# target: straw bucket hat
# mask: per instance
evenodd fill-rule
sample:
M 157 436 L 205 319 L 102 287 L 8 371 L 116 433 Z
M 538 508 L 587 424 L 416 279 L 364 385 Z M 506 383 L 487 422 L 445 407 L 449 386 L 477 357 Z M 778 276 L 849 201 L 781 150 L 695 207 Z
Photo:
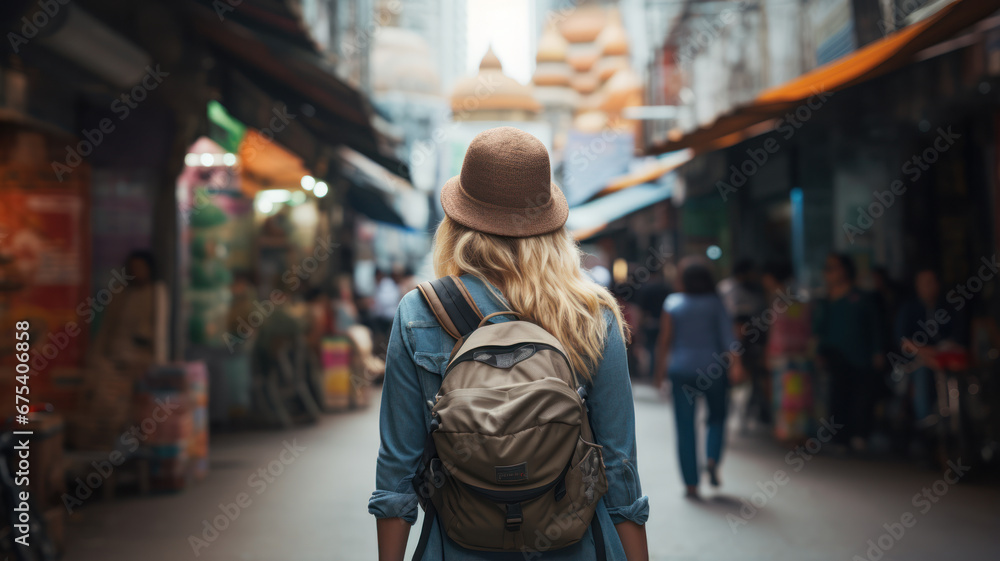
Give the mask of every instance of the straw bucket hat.
M 514 127 L 498 127 L 482 132 L 473 139 L 466 153 L 460 175 L 451 178 L 442 188 L 441 201 L 445 214 L 453 220 L 469 228 L 489 234 L 512 237 L 529 237 L 553 232 L 562 228 L 568 218 L 568 203 L 562 191 L 552 182 L 549 155 L 543 143 L 532 135 Z

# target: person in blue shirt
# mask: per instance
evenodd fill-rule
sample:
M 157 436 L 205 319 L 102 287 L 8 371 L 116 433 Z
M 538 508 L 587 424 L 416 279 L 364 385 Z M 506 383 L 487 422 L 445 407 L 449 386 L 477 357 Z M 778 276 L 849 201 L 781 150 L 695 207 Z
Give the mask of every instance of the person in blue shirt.
M 708 408 L 705 470 L 713 486 L 719 486 L 718 468 L 724 443 L 725 423 L 727 415 L 729 383 L 728 371 L 731 367 L 742 373 L 740 357 L 743 349 L 736 340 L 732 322 L 719 295 L 710 269 L 699 260 L 688 258 L 680 262 L 679 292 L 672 294 L 665 299 L 657 352 L 657 384 L 661 384 L 665 374 L 669 375 L 676 422 L 678 456 L 687 498 L 697 498 L 699 477 L 695 433 L 695 415 L 697 398 L 703 398 Z
M 612 294 L 586 277 L 580 267 L 580 250 L 564 226 L 568 213 L 566 198 L 551 181 L 549 158 L 543 144 L 530 134 L 511 127 L 502 127 L 479 134 L 468 148 L 461 173 L 442 188 L 441 201 L 446 215 L 435 234 L 434 265 L 437 276 L 459 275 L 484 316 L 507 308 L 546 329 L 561 342 L 574 369 L 587 388 L 590 419 L 596 442 L 602 446 L 609 490 L 599 501 L 596 513 L 604 538 L 606 560 L 647 561 L 645 525 L 649 512 L 648 497 L 642 494 L 637 468 L 634 406 L 626 358 L 624 321 Z M 380 414 L 380 446 L 375 477 L 376 485 L 367 509 L 376 517 L 380 561 L 401 561 L 418 509 L 418 497 L 411 484 L 420 462 L 431 421 L 429 403 L 436 399 L 455 341 L 444 331 L 418 290 L 404 296 L 395 314 L 390 335 Z M 485 552 L 463 548 L 447 537 L 435 518 L 422 560 L 525 560 L 582 561 L 598 559 L 594 538 L 590 529 L 581 541 L 565 548 L 543 551 Z

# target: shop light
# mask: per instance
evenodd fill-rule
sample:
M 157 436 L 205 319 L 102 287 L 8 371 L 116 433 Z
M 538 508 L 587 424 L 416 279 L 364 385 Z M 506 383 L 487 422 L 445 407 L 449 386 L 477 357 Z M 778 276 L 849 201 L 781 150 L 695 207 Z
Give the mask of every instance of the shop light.
M 222 158 L 223 164 L 227 166 L 232 166 L 236 164 L 237 160 L 236 155 L 232 153 L 225 153 Z
M 206 167 L 214 166 L 214 156 L 209 153 L 203 153 L 200 157 L 201 164 Z
M 270 213 L 276 206 L 276 205 L 289 202 L 292 198 L 291 192 L 285 189 L 271 189 L 269 190 L 263 190 L 257 193 L 255 205 L 258 211 L 265 214 Z
M 308 190 L 312 190 L 316 184 L 316 180 L 310 175 L 304 175 L 301 180 L 301 185 L 303 189 Z
M 259 192 L 257 196 L 258 200 L 267 200 L 273 203 L 283 203 L 291 201 L 292 196 L 290 191 L 285 189 L 271 189 L 269 190 L 264 190 Z
M 316 196 L 321 198 L 325 196 L 328 192 L 328 186 L 324 181 L 320 181 L 315 184 L 314 192 Z
M 709 259 L 714 260 L 720 259 L 722 255 L 722 251 L 720 247 L 716 245 L 710 245 L 706 250 L 706 255 Z
M 189 167 L 197 167 L 200 163 L 200 158 L 199 154 L 193 153 L 188 153 L 185 157 L 185 165 Z
M 618 258 L 613 262 L 612 273 L 613 278 L 616 284 L 622 284 L 627 280 L 628 272 L 628 264 L 626 260 L 622 258 Z

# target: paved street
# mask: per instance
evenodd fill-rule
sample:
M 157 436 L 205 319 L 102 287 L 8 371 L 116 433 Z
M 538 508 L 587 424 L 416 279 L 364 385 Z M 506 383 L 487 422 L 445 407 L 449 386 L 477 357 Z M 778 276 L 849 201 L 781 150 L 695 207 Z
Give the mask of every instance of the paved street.
M 733 438 L 723 465 L 724 493 L 694 504 L 683 499 L 673 447 L 671 411 L 648 386 L 636 388 L 640 472 L 645 493 L 652 497 L 649 533 L 651 559 L 667 561 L 778 561 L 878 559 L 880 554 L 867 541 L 888 547 L 881 560 L 932 561 L 953 558 L 974 561 L 997 558 L 1000 489 L 969 484 L 934 484 L 943 475 L 903 464 L 818 456 L 808 461 L 786 461 L 785 451 L 759 438 Z M 320 425 L 291 432 L 250 433 L 218 436 L 213 443 L 212 472 L 207 480 L 181 494 L 96 504 L 81 511 L 71 523 L 68 561 L 174 561 L 196 557 L 188 536 L 204 539 L 196 558 L 219 561 L 330 560 L 375 560 L 374 520 L 366 513 L 377 448 L 377 406 L 362 412 L 327 417 Z M 241 492 L 250 496 L 236 516 L 210 543 L 203 535 L 204 521 L 222 515 L 219 505 L 235 504 Z M 744 497 L 764 506 L 740 513 Z M 277 478 L 250 477 L 258 470 L 270 468 Z M 305 447 L 296 458 L 290 443 Z M 883 525 L 888 523 L 899 538 L 888 535 Z M 926 487 L 929 498 L 912 499 Z M 773 496 L 754 496 L 762 487 Z

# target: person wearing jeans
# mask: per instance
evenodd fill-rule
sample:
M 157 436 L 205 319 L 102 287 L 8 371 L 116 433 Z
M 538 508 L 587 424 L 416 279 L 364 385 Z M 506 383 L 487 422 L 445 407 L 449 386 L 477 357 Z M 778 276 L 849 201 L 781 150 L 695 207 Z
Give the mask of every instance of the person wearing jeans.
M 698 498 L 698 468 L 695 424 L 696 404 L 699 397 L 703 398 L 708 408 L 706 454 L 706 471 L 713 486 L 719 486 L 717 469 L 721 459 L 728 405 L 728 368 L 740 370 L 742 366 L 734 334 L 731 320 L 715 289 L 715 284 L 708 267 L 699 261 L 686 259 L 681 262 L 680 292 L 670 295 L 664 303 L 656 362 L 657 384 L 661 383 L 665 373 L 670 377 L 676 422 L 678 458 L 688 498 Z

